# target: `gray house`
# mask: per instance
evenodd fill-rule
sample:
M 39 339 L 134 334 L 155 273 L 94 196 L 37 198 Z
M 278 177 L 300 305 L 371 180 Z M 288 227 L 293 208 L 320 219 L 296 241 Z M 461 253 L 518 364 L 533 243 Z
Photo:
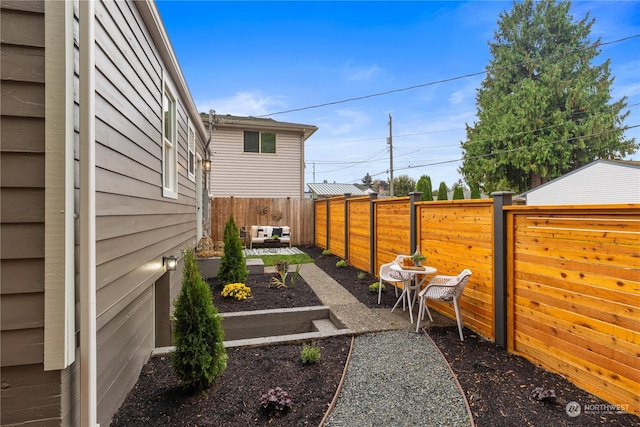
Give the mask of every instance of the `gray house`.
M 623 161 L 597 160 L 573 171 L 517 196 L 526 199 L 526 205 L 606 204 L 631 203 L 640 203 L 640 162 Z
M 181 287 L 181 248 L 195 245 L 196 238 L 206 233 L 207 191 L 203 162 L 208 135 L 194 104 L 154 3 L 145 1 L 1 1 L 1 35 L 1 277 L 1 425 L 108 425 L 155 346 L 168 344 L 171 302 Z M 178 257 L 178 270 L 169 272 L 164 261 L 166 256 Z

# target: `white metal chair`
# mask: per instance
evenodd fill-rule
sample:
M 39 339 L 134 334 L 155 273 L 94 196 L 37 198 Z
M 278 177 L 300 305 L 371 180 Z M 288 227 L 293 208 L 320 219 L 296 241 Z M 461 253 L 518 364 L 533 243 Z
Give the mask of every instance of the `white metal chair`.
M 390 275 L 391 271 L 390 267 L 394 264 L 401 262 L 406 255 L 398 255 L 394 261 L 389 263 L 381 264 L 379 272 L 379 281 L 381 286 L 379 286 L 378 305 L 381 301 L 381 297 L 382 285 L 386 282 L 387 285 L 393 286 L 395 290 L 395 295 L 397 299 L 398 295 L 398 284 L 402 282 L 396 278 Z M 405 309 L 404 302 L 403 303 L 403 310 Z
M 433 322 L 433 320 L 427 305 L 427 299 L 450 302 L 452 302 L 454 306 L 458 328 L 461 340 L 464 341 L 463 332 L 463 323 L 458 303 L 459 298 L 462 296 L 464 289 L 472 274 L 470 270 L 466 269 L 456 276 L 450 276 L 438 275 L 431 279 L 429 283 L 419 294 L 419 307 L 416 331 L 419 332 L 420 320 L 424 318 L 425 309 L 429 316 L 429 320 Z

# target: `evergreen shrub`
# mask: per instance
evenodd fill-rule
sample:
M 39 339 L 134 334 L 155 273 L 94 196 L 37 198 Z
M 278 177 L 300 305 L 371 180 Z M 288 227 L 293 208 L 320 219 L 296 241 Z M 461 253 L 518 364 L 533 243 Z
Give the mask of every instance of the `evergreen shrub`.
M 244 283 L 248 275 L 246 264 L 242 248 L 242 243 L 239 236 L 239 232 L 232 214 L 225 224 L 223 240 L 224 240 L 224 252 L 222 257 L 220 266 L 217 272 L 217 276 L 222 286 L 232 283 Z
M 180 292 L 174 303 L 173 325 L 175 349 L 171 356 L 171 364 L 176 375 L 181 381 L 184 389 L 188 391 L 198 391 L 209 387 L 218 376 L 227 368 L 227 354 L 223 345 L 224 337 L 224 332 L 221 325 L 221 316 L 213 305 L 210 287 L 202 277 L 199 271 L 193 249 L 187 249 L 184 258 L 182 285 Z

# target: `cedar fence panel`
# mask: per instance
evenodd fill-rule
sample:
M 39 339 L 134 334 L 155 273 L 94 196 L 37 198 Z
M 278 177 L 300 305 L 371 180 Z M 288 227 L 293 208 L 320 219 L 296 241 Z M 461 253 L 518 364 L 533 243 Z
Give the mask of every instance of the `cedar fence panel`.
M 370 272 L 370 239 L 371 235 L 370 228 L 371 221 L 370 214 L 370 197 L 364 196 L 365 197 L 351 198 L 347 199 L 348 225 L 349 223 L 348 234 L 348 253 L 349 263 L 358 268 L 364 271 Z
M 329 220 L 329 250 L 336 256 L 344 258 L 345 254 L 345 197 L 341 196 L 328 198 Z
M 251 198 L 217 197 L 211 199 L 211 236 L 214 241 L 223 241 L 224 225 L 232 213 L 238 227 L 246 226 L 248 233 L 251 225 L 263 225 L 280 226 L 287 225 L 291 227 L 291 245 L 310 245 L 314 244 L 313 199 L 275 198 Z
M 315 217 L 315 244 L 320 247 L 324 249 L 328 249 L 327 238 L 327 218 L 328 220 L 327 199 L 317 199 L 314 201 Z
M 511 207 L 507 209 L 509 258 L 508 265 L 508 322 L 509 326 L 508 343 L 509 350 L 564 376 L 586 391 L 614 404 L 626 405 L 625 411 L 640 414 L 640 365 L 638 361 L 640 352 L 640 208 L 626 205 L 611 205 L 604 207 Z
M 410 232 L 411 228 L 410 219 L 410 201 L 408 197 L 402 198 L 391 198 L 374 200 L 375 230 L 375 271 L 379 272 L 380 265 L 393 261 L 399 253 L 409 255 L 413 252 L 410 247 Z
M 426 264 L 436 268 L 439 275 L 456 275 L 466 268 L 472 271 L 472 275 L 459 302 L 464 324 L 487 338 L 494 339 L 493 280 L 493 248 L 492 244 L 493 224 L 493 200 L 483 199 L 416 203 L 416 210 L 418 242 L 421 252 L 427 257 Z M 429 301 L 429 306 L 450 318 L 456 319 L 452 304 L 440 302 Z

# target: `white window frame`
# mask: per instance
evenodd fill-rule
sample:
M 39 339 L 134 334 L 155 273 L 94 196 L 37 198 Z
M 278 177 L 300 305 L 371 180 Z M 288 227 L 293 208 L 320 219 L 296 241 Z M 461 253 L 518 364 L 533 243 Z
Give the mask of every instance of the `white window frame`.
M 162 167 L 163 197 L 177 199 L 178 197 L 178 177 L 177 152 L 178 148 L 177 133 L 177 99 L 175 95 L 176 92 L 171 83 L 165 76 L 163 79 L 163 91 L 161 107 L 162 125 Z M 169 111 L 169 127 L 167 132 L 167 127 L 165 111 L 165 103 L 169 103 L 168 107 Z
M 195 130 L 190 119 L 188 122 L 188 131 L 187 135 L 188 147 L 187 160 L 188 178 L 193 182 L 195 182 L 196 174 L 196 165 L 197 161 L 196 156 Z

